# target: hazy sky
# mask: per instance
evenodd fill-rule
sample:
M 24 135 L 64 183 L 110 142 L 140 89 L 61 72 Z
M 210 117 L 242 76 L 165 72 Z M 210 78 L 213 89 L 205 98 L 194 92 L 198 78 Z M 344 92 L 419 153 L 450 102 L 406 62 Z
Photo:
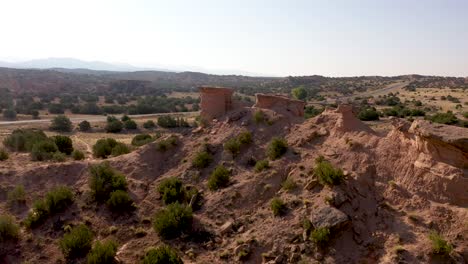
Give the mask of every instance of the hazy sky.
M 460 0 L 341 0 L 305 1 L 245 0 L 188 0 L 184 1 L 170 0 L 159 1 L 153 0 L 56 0 L 0 0 L 0 59 L 29 59 L 53 57 L 72 57 L 80 59 L 130 63 L 137 66 L 184 65 L 197 66 L 210 69 L 233 69 L 275 75 L 308 75 L 317 74 L 329 76 L 421 74 L 468 76 L 468 1 Z

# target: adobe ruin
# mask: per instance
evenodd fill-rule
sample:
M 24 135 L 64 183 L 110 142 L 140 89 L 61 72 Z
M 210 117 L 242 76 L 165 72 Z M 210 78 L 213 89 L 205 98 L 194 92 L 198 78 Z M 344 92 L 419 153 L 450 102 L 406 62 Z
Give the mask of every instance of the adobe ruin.
M 201 118 L 205 120 L 211 120 L 214 118 L 218 118 L 226 114 L 230 110 L 232 109 L 232 98 L 233 90 L 229 88 L 219 87 L 215 87 L 203 86 L 199 88 L 200 94 L 200 98 Z
M 306 104 L 304 101 L 291 99 L 285 96 L 279 95 L 271 95 L 256 93 L 256 102 L 254 106 L 255 107 L 269 109 L 281 112 L 287 111 L 288 112 L 295 116 L 302 117 L 304 116 L 304 108 Z
M 207 121 L 224 116 L 227 113 L 232 110 L 237 109 L 242 107 L 242 103 L 233 101 L 232 96 L 234 91 L 230 88 L 220 87 L 203 86 L 199 87 L 201 102 L 200 101 L 201 115 L 200 113 L 202 119 Z M 256 104 L 252 107 L 262 108 L 284 113 L 288 113 L 294 116 L 300 117 L 304 117 L 304 108 L 306 103 L 303 101 L 291 99 L 282 95 L 270 95 L 257 93 L 259 94 L 255 94 L 256 98 Z

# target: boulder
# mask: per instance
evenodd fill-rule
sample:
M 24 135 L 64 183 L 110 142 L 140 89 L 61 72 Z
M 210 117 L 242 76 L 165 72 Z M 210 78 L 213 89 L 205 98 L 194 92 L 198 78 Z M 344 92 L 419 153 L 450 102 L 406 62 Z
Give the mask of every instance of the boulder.
M 344 226 L 349 222 L 349 218 L 346 214 L 339 210 L 333 207 L 323 207 L 317 211 L 312 213 L 310 220 L 315 228 L 322 228 L 324 227 L 337 230 L 342 228 Z

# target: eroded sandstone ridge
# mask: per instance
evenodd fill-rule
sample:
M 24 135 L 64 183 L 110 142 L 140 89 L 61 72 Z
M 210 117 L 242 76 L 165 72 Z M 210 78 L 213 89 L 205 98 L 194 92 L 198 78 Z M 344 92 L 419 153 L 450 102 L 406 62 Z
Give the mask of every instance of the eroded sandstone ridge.
M 209 120 L 220 117 L 226 114 L 233 107 L 232 102 L 232 98 L 233 90 L 229 88 L 217 87 L 210 87 L 204 86 L 199 88 L 201 101 L 200 103 L 201 107 L 201 117 L 205 120 Z

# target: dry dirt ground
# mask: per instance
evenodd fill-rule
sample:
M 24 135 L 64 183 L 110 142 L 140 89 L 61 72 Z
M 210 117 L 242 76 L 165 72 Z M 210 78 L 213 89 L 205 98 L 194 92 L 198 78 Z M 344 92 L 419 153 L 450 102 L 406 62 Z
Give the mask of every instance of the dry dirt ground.
M 57 242 L 64 234 L 62 226 L 86 223 L 94 232 L 98 240 L 112 238 L 119 243 L 117 258 L 123 263 L 138 263 L 147 248 L 165 243 L 175 248 L 186 263 L 468 263 L 468 154 L 464 148 L 468 139 L 468 129 L 446 126 L 436 127 L 423 121 L 416 121 L 412 124 L 394 119 L 392 129 L 389 133 L 377 132 L 355 118 L 350 107 L 341 106 L 336 110 L 328 110 L 316 117 L 306 121 L 278 111 L 263 110 L 269 122 L 257 123 L 252 119 L 255 109 L 247 108 L 236 111 L 203 129 L 187 129 L 172 133 L 179 138 L 177 146 L 164 152 L 157 151 L 153 142 L 128 154 L 109 159 L 112 166 L 126 175 L 130 193 L 137 206 L 136 212 L 124 215 L 114 215 L 105 207 L 89 202 L 88 167 L 103 160 L 70 161 L 63 163 L 38 162 L 22 166 L 20 154 L 13 154 L 14 165 L 0 166 L 0 213 L 13 213 L 18 222 L 24 219 L 34 200 L 56 185 L 64 184 L 73 188 L 77 198 L 72 207 L 48 220 L 41 227 L 31 230 L 22 227 L 20 238 L 0 260 L 6 263 L 66 263 Z M 169 177 L 179 177 L 185 184 L 195 186 L 203 192 L 203 207 L 194 213 L 194 232 L 165 242 L 152 230 L 151 219 L 164 205 L 155 189 L 162 180 Z M 337 168 L 344 169 L 345 181 L 336 186 L 322 186 L 314 173 L 315 159 L 321 155 Z M 284 137 L 288 143 L 288 150 L 284 156 L 270 162 L 270 168 L 257 174 L 252 167 L 251 160 L 265 159 L 267 146 L 273 137 Z M 326 226 L 331 229 L 331 240 L 326 247 L 319 247 L 310 240 L 303 227 L 304 219 L 310 220 L 314 227 Z M 207 178 L 219 163 L 232 170 L 228 187 L 215 191 L 207 189 Z M 230 138 L 248 129 L 253 135 L 253 142 L 241 149 L 240 155 L 235 157 L 223 150 L 223 144 Z M 18 184 L 23 184 L 28 194 L 26 207 L 11 211 L 7 204 L 5 193 Z M 429 233 L 438 232 L 453 245 L 454 249 L 450 256 L 443 257 L 433 253 Z M 213 154 L 213 162 L 205 169 L 195 169 L 191 162 L 197 152 L 206 148 Z M 274 216 L 270 208 L 270 201 L 275 197 L 282 199 L 288 207 L 285 216 Z M 95 138 L 77 133 L 74 143 L 82 146 L 94 142 Z M 286 179 L 294 182 L 296 187 L 284 189 L 282 185 Z M 137 236 L 136 229 L 143 229 L 147 235 Z M 440 130 L 448 133 L 442 137 L 435 133 Z M 79 264 L 86 259 L 78 259 Z

